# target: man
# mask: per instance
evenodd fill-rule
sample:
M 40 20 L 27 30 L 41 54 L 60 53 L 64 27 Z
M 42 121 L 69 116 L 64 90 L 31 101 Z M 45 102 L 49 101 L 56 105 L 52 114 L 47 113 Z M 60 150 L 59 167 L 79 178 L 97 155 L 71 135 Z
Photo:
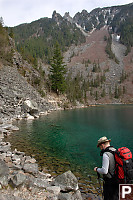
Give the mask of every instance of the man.
M 101 137 L 98 141 L 97 148 L 98 146 L 101 150 L 101 154 L 99 155 L 103 156 L 102 164 L 102 168 L 95 167 L 94 170 L 96 172 L 103 175 L 103 190 L 104 200 L 117 200 L 119 199 L 118 192 L 119 185 L 116 182 L 113 175 L 114 175 L 115 167 L 115 162 L 114 155 L 108 150 L 115 151 L 116 149 L 114 147 L 110 146 L 110 142 L 111 140 L 104 136 L 105 137 Z

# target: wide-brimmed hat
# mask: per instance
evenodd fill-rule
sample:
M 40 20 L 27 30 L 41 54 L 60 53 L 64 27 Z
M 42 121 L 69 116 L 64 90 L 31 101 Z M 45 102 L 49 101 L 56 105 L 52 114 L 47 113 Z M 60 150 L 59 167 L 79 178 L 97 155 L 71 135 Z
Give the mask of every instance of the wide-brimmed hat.
M 107 137 L 105 136 L 103 137 L 101 137 L 98 141 L 97 147 L 98 147 L 102 144 L 108 142 L 112 141 L 110 140 L 112 139 L 107 139 Z

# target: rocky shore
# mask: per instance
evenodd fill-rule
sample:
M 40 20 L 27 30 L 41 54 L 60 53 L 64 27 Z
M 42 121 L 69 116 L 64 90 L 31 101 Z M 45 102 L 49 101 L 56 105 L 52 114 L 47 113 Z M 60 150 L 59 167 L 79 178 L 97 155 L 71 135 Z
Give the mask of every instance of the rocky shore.
M 13 126 L 11 122 L 7 121 L 0 120 L 0 200 L 57 200 L 69 200 L 96 199 L 100 199 L 100 197 L 95 196 L 92 194 L 88 194 L 87 198 L 81 194 L 80 189 L 79 191 L 78 181 L 74 174 L 70 170 L 54 178 L 49 173 L 45 173 L 39 170 L 38 165 L 35 159 L 29 156 L 26 156 L 24 152 L 21 152 L 16 149 L 13 152 L 11 149 L 11 144 L 8 142 L 4 142 L 2 139 L 13 131 L 18 130 L 17 126 Z
M 1 120 L 0 131 L 0 200 L 22 200 L 27 199 L 25 200 L 40 199 L 38 200 L 51 199 L 55 200 L 58 199 L 82 199 L 80 191 L 78 189 L 78 182 L 75 176 L 69 171 L 61 175 L 54 179 L 52 178 L 50 174 L 41 172 L 38 169 L 38 165 L 35 159 L 30 157 L 31 156 L 26 156 L 24 152 L 17 151 L 17 149 L 11 152 L 11 146 L 9 142 L 3 142 L 2 139 L 7 133 L 18 129 L 16 127 L 10 124 L 4 124 Z

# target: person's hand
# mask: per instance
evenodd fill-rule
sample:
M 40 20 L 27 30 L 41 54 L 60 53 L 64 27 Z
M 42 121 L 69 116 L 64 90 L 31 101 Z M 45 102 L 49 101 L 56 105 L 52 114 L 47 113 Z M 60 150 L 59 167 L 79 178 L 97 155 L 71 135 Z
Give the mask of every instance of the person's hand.
M 94 170 L 96 172 L 98 167 L 95 167 Z

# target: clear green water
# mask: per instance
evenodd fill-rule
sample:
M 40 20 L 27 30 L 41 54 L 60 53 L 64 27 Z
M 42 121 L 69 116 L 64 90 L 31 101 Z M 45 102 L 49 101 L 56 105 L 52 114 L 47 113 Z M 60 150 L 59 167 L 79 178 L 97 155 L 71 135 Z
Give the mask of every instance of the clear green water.
M 17 125 L 18 125 L 21 131 L 13 133 L 10 139 L 15 147 L 19 150 L 19 146 L 24 152 L 28 145 L 29 146 L 35 149 L 33 154 L 42 153 L 40 157 L 46 153 L 48 157 L 52 158 L 50 165 L 56 165 L 56 162 L 52 161 L 56 158 L 58 163 L 59 160 L 68 161 L 70 164 L 68 168 L 72 169 L 75 171 L 79 171 L 86 176 L 90 174 L 94 174 L 93 169 L 96 166 L 101 166 L 101 159 L 99 155 L 99 149 L 95 146 L 97 145 L 97 141 L 100 137 L 105 136 L 112 139 L 111 145 L 117 148 L 122 146 L 126 146 L 130 148 L 133 153 L 133 106 L 129 105 L 125 106 L 126 105 L 111 105 L 107 106 L 102 106 L 92 107 L 81 109 L 62 111 L 55 111 L 48 115 L 32 121 L 19 121 Z M 59 164 L 55 167 L 58 168 Z M 66 170 L 64 167 L 64 171 Z

